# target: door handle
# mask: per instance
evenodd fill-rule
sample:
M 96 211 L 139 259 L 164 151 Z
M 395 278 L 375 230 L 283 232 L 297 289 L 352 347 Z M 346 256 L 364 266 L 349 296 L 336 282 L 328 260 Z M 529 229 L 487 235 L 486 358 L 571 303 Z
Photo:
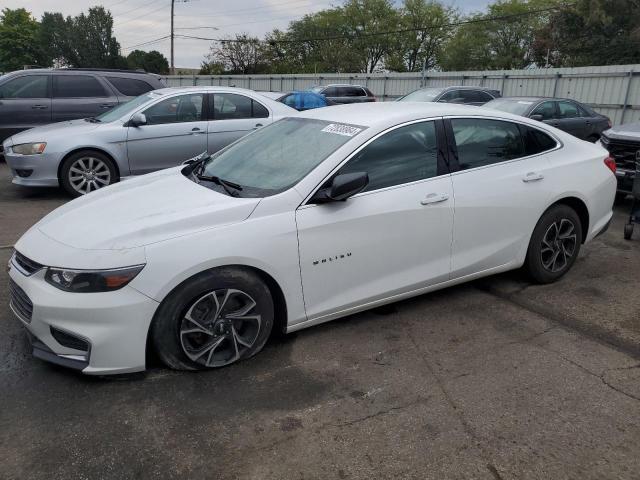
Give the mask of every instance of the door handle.
M 199 128 L 196 127 L 191 130 L 191 135 L 194 135 L 206 133 Z
M 254 128 L 254 130 L 263 126 L 263 124 L 259 123 L 257 123 Z
M 543 179 L 544 175 L 534 172 L 528 172 L 525 177 L 522 178 L 522 181 L 526 183 L 538 181 Z
M 112 108 L 115 104 L 108 104 L 104 103 L 106 104 L 102 104 L 101 103 L 100 108 L 104 109 L 108 109 Z
M 38 105 L 32 105 L 31 109 L 39 109 L 41 110 L 49 108 L 45 105 L 41 105 L 37 104 Z
M 442 194 L 430 193 L 422 200 L 420 201 L 421 205 L 427 205 L 439 203 L 443 202 L 449 199 L 449 195 L 447 194 Z

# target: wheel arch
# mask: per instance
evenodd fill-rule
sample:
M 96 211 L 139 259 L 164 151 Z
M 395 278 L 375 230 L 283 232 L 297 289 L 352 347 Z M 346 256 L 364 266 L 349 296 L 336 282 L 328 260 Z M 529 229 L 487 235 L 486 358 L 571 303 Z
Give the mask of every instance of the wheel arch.
M 223 268 L 236 268 L 248 271 L 252 273 L 262 280 L 267 286 L 271 294 L 274 304 L 274 319 L 273 332 L 277 332 L 282 334 L 286 333 L 288 314 L 286 299 L 282 288 L 272 275 L 264 270 L 254 266 L 243 264 L 230 263 L 201 270 L 184 279 L 168 291 L 163 297 L 159 304 L 165 301 L 172 293 L 186 282 L 197 276 L 207 272 L 211 272 Z M 151 332 L 159 309 L 156 309 L 152 319 L 148 326 L 146 344 L 146 363 L 148 364 L 154 350 L 151 339 Z
M 97 147 L 77 147 L 70 151 L 65 154 L 60 161 L 57 168 L 57 175 L 59 183 L 62 179 L 61 174 L 62 167 L 66 160 L 71 156 L 75 154 L 84 151 L 91 152 L 96 152 L 106 156 L 113 164 L 116 171 L 117 177 L 119 181 L 121 175 L 120 170 L 118 163 L 112 154 L 105 150 L 101 148 Z
M 588 208 L 585 202 L 580 198 L 573 196 L 567 196 L 557 200 L 548 207 L 545 211 L 545 213 L 551 208 L 556 205 L 565 205 L 571 207 L 577 214 L 580 220 L 582 229 L 582 243 L 585 243 L 588 236 L 590 223 L 590 216 Z

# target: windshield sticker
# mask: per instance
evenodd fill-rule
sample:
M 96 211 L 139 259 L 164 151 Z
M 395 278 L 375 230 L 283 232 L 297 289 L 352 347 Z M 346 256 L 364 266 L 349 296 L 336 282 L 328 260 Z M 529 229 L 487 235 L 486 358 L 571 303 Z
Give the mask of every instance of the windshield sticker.
M 332 133 L 345 136 L 352 137 L 358 134 L 363 129 L 343 124 L 330 124 L 321 130 L 323 132 Z

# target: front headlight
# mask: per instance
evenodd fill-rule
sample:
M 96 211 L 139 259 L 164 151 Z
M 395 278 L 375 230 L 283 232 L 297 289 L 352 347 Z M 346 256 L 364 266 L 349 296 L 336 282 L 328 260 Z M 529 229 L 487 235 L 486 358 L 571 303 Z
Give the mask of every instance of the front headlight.
M 46 147 L 46 142 L 39 142 L 35 143 L 29 143 L 14 145 L 10 148 L 14 153 L 22 155 L 34 155 L 43 153 Z
M 117 290 L 123 287 L 136 277 L 139 272 L 144 268 L 143 264 L 134 266 L 116 269 L 104 270 L 76 270 L 53 268 L 48 268 L 45 275 L 45 280 L 50 284 L 64 291 L 80 293 L 86 293 L 105 292 Z

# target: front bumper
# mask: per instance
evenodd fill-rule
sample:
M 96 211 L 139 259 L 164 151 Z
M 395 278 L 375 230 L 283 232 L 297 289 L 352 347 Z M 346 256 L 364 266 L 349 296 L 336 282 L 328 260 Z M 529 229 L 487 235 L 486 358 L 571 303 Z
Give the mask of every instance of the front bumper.
M 617 191 L 624 193 L 632 193 L 634 180 L 636 175 L 636 171 L 627 169 L 618 168 L 616 172 L 616 177 L 618 182 Z
M 13 178 L 12 182 L 17 185 L 39 187 L 54 187 L 59 186 L 58 175 L 58 168 L 60 160 L 60 155 L 54 152 L 50 153 L 45 152 L 38 155 L 19 155 L 14 153 L 10 150 L 5 150 L 4 155 L 5 161 L 10 167 Z
M 31 338 L 34 356 L 55 363 L 80 370 L 84 373 L 97 375 L 135 372 L 145 370 L 147 333 L 158 303 L 129 286 L 113 292 L 97 293 L 71 293 L 62 291 L 48 284 L 44 278 L 45 269 L 40 270 L 28 277 L 12 265 L 9 271 L 10 278 L 26 297 L 21 299 L 22 304 L 28 300 L 31 304 L 31 313 L 26 313 L 12 293 L 11 309 L 27 330 Z M 88 349 L 71 348 L 60 343 L 60 332 L 86 342 Z

